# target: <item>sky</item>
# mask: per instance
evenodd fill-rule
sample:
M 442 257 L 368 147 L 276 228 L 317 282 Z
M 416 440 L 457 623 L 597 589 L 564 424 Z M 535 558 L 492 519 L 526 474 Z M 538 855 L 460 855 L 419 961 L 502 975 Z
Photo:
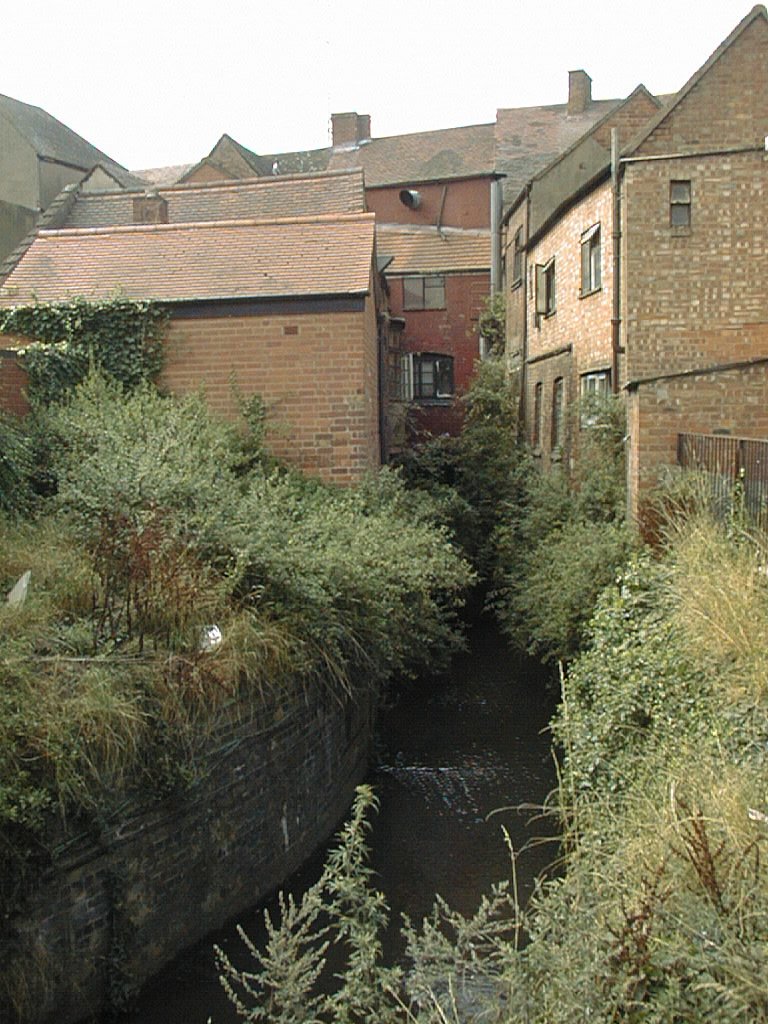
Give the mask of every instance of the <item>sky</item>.
M 0 92 L 44 109 L 131 170 L 195 162 L 207 154 L 224 131 L 255 152 L 265 154 L 323 147 L 329 143 L 330 113 L 353 110 L 371 116 L 374 137 L 494 121 L 497 108 L 566 102 L 568 70 L 584 69 L 592 78 L 594 99 L 622 98 L 641 82 L 656 94 L 676 92 L 750 10 L 751 4 L 734 0 L 481 0 L 377 0 L 271 0 L 204 0 L 134 0 L 121 4 L 92 0 L 65 3 L 60 0 L 3 0 L 3 47 L 0 69 Z

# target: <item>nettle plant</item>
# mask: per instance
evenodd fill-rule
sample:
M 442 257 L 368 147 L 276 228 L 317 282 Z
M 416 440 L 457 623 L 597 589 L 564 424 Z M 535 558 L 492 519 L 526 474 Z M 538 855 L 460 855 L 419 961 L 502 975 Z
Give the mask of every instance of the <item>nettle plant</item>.
M 167 312 L 155 302 L 135 300 L 118 295 L 105 300 L 90 300 L 80 297 L 64 302 L 36 303 L 10 309 L 0 317 L 0 334 L 12 334 L 31 339 L 21 353 L 21 358 L 28 375 L 28 396 L 32 404 L 45 406 L 62 400 L 94 369 L 120 383 L 125 390 L 131 391 L 141 383 L 154 380 L 162 367 L 163 340 L 168 318 Z

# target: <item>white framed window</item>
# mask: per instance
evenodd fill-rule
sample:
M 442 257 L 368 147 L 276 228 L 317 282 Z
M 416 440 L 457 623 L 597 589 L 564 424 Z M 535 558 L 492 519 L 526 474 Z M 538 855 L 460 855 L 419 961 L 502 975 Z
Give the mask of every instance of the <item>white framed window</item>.
M 611 369 L 602 369 L 582 374 L 580 380 L 580 423 L 582 427 L 591 427 L 599 425 L 601 421 L 601 410 L 611 394 Z
M 413 353 L 412 358 L 413 388 L 413 396 L 415 400 L 444 399 L 452 398 L 454 394 L 453 365 L 453 357 L 441 354 L 427 353 Z
M 536 313 L 546 317 L 552 315 L 556 310 L 555 260 L 554 256 L 545 264 L 536 266 Z
M 601 231 L 600 226 L 598 222 L 581 235 L 581 287 L 580 294 L 584 296 L 601 289 Z

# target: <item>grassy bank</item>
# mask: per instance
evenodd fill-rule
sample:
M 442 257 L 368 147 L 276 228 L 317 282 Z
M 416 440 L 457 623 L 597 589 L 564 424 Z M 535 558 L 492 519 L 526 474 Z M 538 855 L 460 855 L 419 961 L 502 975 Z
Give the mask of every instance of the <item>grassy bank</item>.
M 233 699 L 318 686 L 340 698 L 362 686 L 377 689 L 393 674 L 403 677 L 441 667 L 462 642 L 459 613 L 472 573 L 455 552 L 428 499 L 407 494 L 396 478 L 386 472 L 352 490 L 330 489 L 273 464 L 260 445 L 260 409 L 252 404 L 242 425 L 229 425 L 212 418 L 201 395 L 178 400 L 161 397 L 151 385 L 140 386 L 131 394 L 94 376 L 64 402 L 41 410 L 25 429 L 13 428 L 18 458 L 6 467 L 5 511 L 0 519 L 0 594 L 6 595 L 25 572 L 32 574 L 24 603 L 0 602 L 0 886 L 5 921 L 52 855 L 48 838 L 52 822 L 87 818 L 131 788 L 166 794 L 195 776 L 198 752 L 220 707 Z

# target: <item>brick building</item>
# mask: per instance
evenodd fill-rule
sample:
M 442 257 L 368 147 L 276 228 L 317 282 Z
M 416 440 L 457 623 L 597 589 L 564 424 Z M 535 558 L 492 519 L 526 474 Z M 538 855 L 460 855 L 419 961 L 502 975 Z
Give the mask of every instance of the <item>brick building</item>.
M 362 178 L 358 171 L 330 175 L 178 186 L 151 194 L 121 192 L 93 194 L 72 192 L 59 228 L 40 231 L 15 263 L 0 289 L 0 307 L 40 301 L 62 300 L 74 295 L 104 299 L 118 289 L 130 298 L 152 299 L 167 305 L 171 315 L 163 383 L 177 394 L 203 387 L 214 410 L 234 416 L 237 406 L 233 380 L 243 395 L 260 394 L 270 410 L 270 450 L 312 474 L 341 483 L 353 481 L 380 464 L 382 432 L 379 387 L 383 342 L 382 295 L 374 260 L 374 217 L 363 211 Z
M 505 224 L 510 356 L 519 358 L 524 366 L 526 431 L 543 463 L 577 457 L 579 432 L 590 427 L 572 415 L 579 398 L 599 391 L 619 391 L 627 397 L 630 509 L 637 516 L 643 492 L 656 481 L 660 467 L 676 463 L 678 435 L 688 433 L 756 438 L 768 436 L 768 331 L 765 138 L 768 133 L 768 21 L 764 6 L 755 7 L 678 94 L 660 107 L 641 87 L 552 165 L 530 181 L 508 212 Z M 597 156 L 596 164 L 585 163 L 582 178 L 537 221 L 534 195 L 565 177 L 562 166 L 580 152 Z M 615 127 L 619 142 L 612 175 L 605 134 Z
M 489 124 L 371 139 L 370 118 L 353 112 L 332 115 L 333 144 L 329 160 L 330 168 L 359 167 L 364 172 L 367 208 L 376 214 L 378 252 L 387 280 L 392 315 L 402 320 L 399 346 L 390 363 L 389 392 L 394 404 L 393 417 L 408 415 L 403 431 L 393 437 L 393 445 L 427 434 L 456 433 L 461 425 L 461 407 L 457 399 L 466 391 L 482 351 L 477 322 L 485 299 L 491 293 L 492 238 L 491 225 L 500 207 L 500 194 L 494 169 L 494 128 Z

